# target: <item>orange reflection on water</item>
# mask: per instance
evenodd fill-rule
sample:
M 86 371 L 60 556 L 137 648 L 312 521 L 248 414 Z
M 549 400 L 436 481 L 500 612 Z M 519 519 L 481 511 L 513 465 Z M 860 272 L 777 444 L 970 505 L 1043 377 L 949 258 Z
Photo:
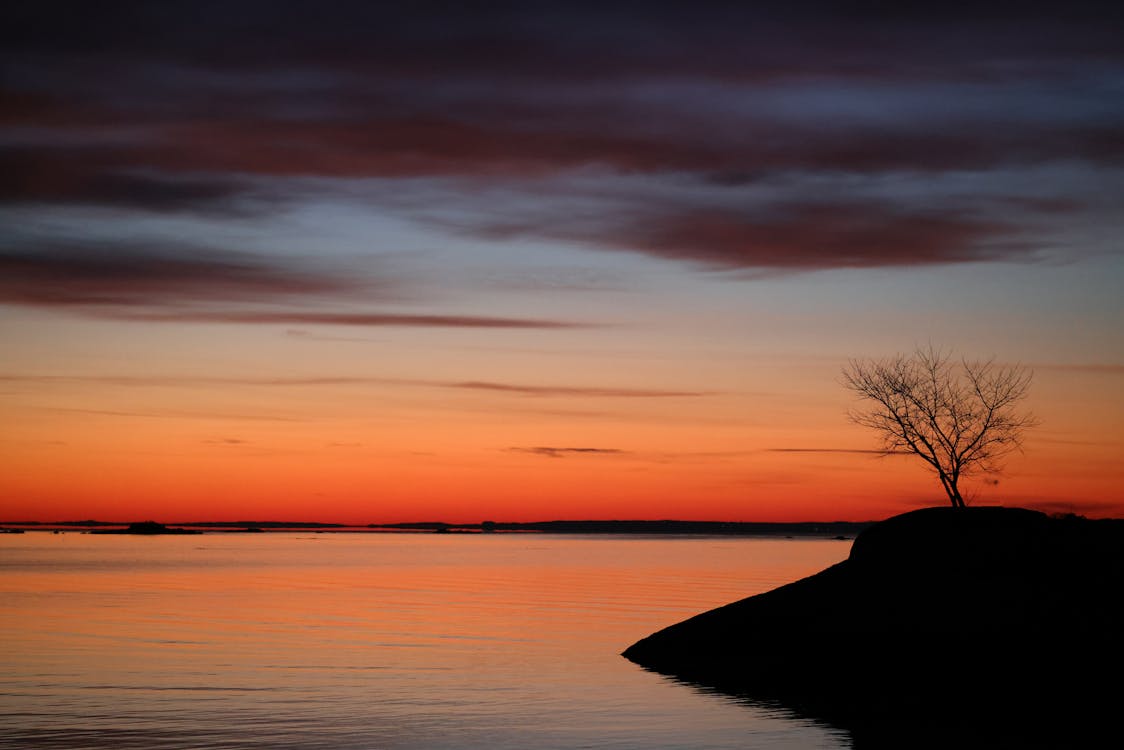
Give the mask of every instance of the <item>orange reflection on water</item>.
M 470 733 L 502 719 L 516 747 L 549 714 L 555 732 L 579 745 L 623 722 L 681 732 L 739 725 L 747 732 L 764 718 L 680 689 L 618 657 L 621 650 L 650 632 L 696 613 L 811 573 L 846 556 L 846 542 L 731 539 L 636 539 L 518 535 L 261 534 L 147 538 L 33 533 L 5 538 L 0 633 L 6 642 L 4 687 L 13 710 L 35 706 L 41 722 L 100 726 L 132 721 L 138 733 L 151 725 L 214 732 L 226 721 L 226 742 L 249 722 L 284 714 L 323 732 L 360 732 L 368 745 L 389 742 L 373 725 L 413 726 L 421 734 L 451 723 Z

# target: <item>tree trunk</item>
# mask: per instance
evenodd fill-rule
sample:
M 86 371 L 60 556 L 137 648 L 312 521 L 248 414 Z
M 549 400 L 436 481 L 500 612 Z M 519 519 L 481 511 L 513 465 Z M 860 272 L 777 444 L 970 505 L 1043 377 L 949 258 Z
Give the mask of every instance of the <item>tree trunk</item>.
M 954 507 L 962 508 L 966 507 L 966 503 L 961 495 L 957 485 L 957 480 L 954 479 L 949 482 L 950 497 Z
M 964 508 L 966 505 L 958 489 L 958 478 L 951 477 L 942 471 L 939 474 L 939 478 L 943 488 L 944 488 L 953 507 L 958 508 Z

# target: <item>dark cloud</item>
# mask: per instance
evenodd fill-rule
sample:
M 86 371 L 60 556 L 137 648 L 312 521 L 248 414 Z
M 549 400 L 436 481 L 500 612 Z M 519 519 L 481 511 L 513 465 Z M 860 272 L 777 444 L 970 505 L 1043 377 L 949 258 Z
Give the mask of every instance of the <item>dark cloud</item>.
M 730 212 L 704 212 L 645 218 L 631 223 L 619 242 L 627 248 L 644 248 L 652 254 L 674 258 L 683 258 L 719 267 L 808 269 L 827 267 L 866 267 L 927 264 L 992 259 L 1024 249 L 1016 245 L 996 249 L 985 242 L 1001 235 L 1002 228 L 968 216 L 912 214 L 884 204 L 843 202 L 832 205 L 814 204 L 777 207 L 767 215 L 741 215 Z
M 665 202 L 646 206 L 621 207 L 617 214 L 587 226 L 576 225 L 562 216 L 534 216 L 529 222 L 499 221 L 474 228 L 484 237 L 501 238 L 545 236 L 692 262 L 710 268 L 808 270 L 820 268 L 856 268 L 916 265 L 1027 258 L 1036 247 L 1022 239 L 1020 229 L 957 210 L 910 210 L 885 201 L 840 199 L 837 203 L 771 204 L 739 211 L 727 208 L 701 208 Z
M 234 215 L 250 213 L 274 206 L 277 198 L 267 201 L 253 190 L 246 180 L 229 176 L 207 176 L 139 171 L 148 162 L 142 152 L 122 148 L 60 147 L 25 147 L 0 149 L 0 170 L 6 177 L 0 185 L 0 202 L 86 205 L 137 209 L 169 213 L 188 212 Z
M 337 305 L 381 298 L 392 302 L 398 298 L 392 279 L 336 276 L 250 255 L 172 243 L 109 242 L 63 243 L 15 242 L 17 249 L 0 249 L 0 303 L 61 308 L 106 318 L 154 322 L 197 322 L 251 324 L 318 325 L 365 327 L 426 327 L 502 329 L 555 329 L 589 327 L 589 323 L 559 320 L 470 315 L 375 312 L 367 310 L 338 310 L 306 309 L 301 306 L 329 296 Z
M 115 313 L 114 317 L 119 319 L 154 322 L 193 322 L 255 324 L 314 325 L 370 327 L 419 327 L 509 329 L 561 329 L 591 327 L 588 323 L 559 320 L 461 315 L 375 313 L 369 312 L 324 312 L 293 310 L 282 311 L 229 309 L 181 310 L 132 310 Z
M 642 4 L 618 1 L 492 2 L 470 6 L 424 0 L 408 3 L 238 0 L 151 4 L 140 0 L 97 3 L 11 1 L 0 40 L 14 50 L 120 61 L 148 61 L 256 69 L 284 62 L 379 70 L 415 77 L 443 75 L 454 62 L 468 72 L 511 77 L 550 74 L 567 77 L 650 74 L 654 70 L 736 76 L 744 73 L 806 75 L 831 64 L 854 74 L 893 74 L 878 65 L 894 53 L 904 68 L 925 70 L 934 65 L 1001 75 L 1011 71 L 991 70 L 983 63 L 1017 59 L 1090 59 L 1120 53 L 1115 31 L 1122 16 L 1117 3 L 1075 1 L 1064 5 L 1002 2 L 967 8 L 831 1 L 774 3 L 709 2 L 704 5 L 656 0 Z
M 420 327 L 541 330 L 588 327 L 590 323 L 562 320 L 441 313 L 402 313 L 354 309 L 375 300 L 400 301 L 393 279 L 332 274 L 250 254 L 231 252 L 173 242 L 151 243 L 139 241 L 82 241 L 10 240 L 8 248 L 0 247 L 0 303 L 55 308 L 108 319 L 154 322 L 191 322 L 368 327 Z M 335 309 L 323 310 L 324 298 L 331 298 Z
M 238 215 L 275 209 L 290 197 L 293 179 L 443 178 L 444 190 L 477 215 L 441 224 L 448 230 L 561 239 L 728 269 L 787 269 L 920 265 L 1033 258 L 1021 222 L 1080 212 L 1084 195 L 1105 192 L 1099 174 L 1124 167 L 1124 45 L 1119 44 L 1119 3 L 990 3 L 969 9 L 833 2 L 753 3 L 497 2 L 469 8 L 446 3 L 284 2 L 12 2 L 0 31 L 4 67 L 0 201 L 12 204 L 67 204 L 158 212 Z M 651 194 L 582 186 L 583 214 L 557 204 L 545 224 L 527 215 L 496 219 L 471 201 L 482 186 L 500 185 L 549 201 L 560 197 L 542 185 L 592 168 L 612 175 L 639 176 L 668 195 L 645 206 Z M 948 173 L 988 174 L 1005 183 L 987 205 L 934 201 L 930 181 Z M 1088 174 L 1080 187 L 1045 185 L 1032 197 L 1007 169 L 1079 164 Z M 795 174 L 808 184 L 783 200 L 743 200 L 739 190 Z M 843 176 L 889 186 L 877 200 L 826 189 L 816 179 Z M 397 207 L 390 196 L 374 195 L 384 209 Z
M 574 455 L 609 456 L 626 455 L 627 451 L 618 449 L 583 447 L 559 447 L 538 446 L 534 447 L 516 447 L 508 448 L 507 451 L 526 453 L 552 458 L 561 458 Z
M 807 170 L 869 174 L 902 170 L 926 172 L 1042 164 L 1066 159 L 1115 164 L 1124 163 L 1124 112 L 1102 112 L 1091 118 L 1032 116 L 1025 120 L 1000 108 L 986 112 L 907 112 L 866 122 L 842 116 L 835 121 L 817 122 L 822 104 L 809 103 L 807 111 L 778 115 L 765 104 L 730 112 L 718 103 L 728 96 L 744 100 L 777 95 L 753 90 L 703 89 L 699 106 L 711 110 L 685 115 L 682 101 L 670 95 L 654 100 L 605 101 L 608 94 L 563 96 L 520 106 L 521 118 L 505 117 L 508 101 L 484 101 L 480 116 L 467 117 L 457 100 L 392 115 L 377 103 L 342 117 L 314 115 L 277 119 L 259 111 L 241 119 L 187 112 L 184 120 L 109 112 L 98 115 L 98 128 L 139 129 L 144 136 L 129 144 L 62 145 L 50 142 L 10 146 L 0 157 L 10 176 L 0 198 L 132 205 L 153 210 L 259 210 L 271 207 L 259 186 L 255 193 L 240 175 L 341 178 L 443 176 L 516 179 L 599 165 L 630 173 L 692 172 L 713 185 L 737 185 L 777 171 Z M 91 124 L 69 121 L 48 127 L 56 139 L 88 139 Z M 1074 105 L 1054 93 L 1039 107 Z M 863 87 L 849 94 L 857 101 L 879 95 Z M 1110 87 L 1087 91 L 1082 98 L 1110 95 Z M 528 93 L 518 87 L 508 94 L 517 100 Z M 933 93 L 955 100 L 956 90 Z M 894 106 L 893 94 L 885 94 L 885 106 Z M 811 91 L 807 98 L 827 97 L 824 92 Z M 1032 105 L 1016 98 L 1013 109 Z
M 135 241 L 92 241 L 61 243 L 33 242 L 11 243 L 14 249 L 0 248 L 0 302 L 29 305 L 78 308 L 158 309 L 182 303 L 226 301 L 259 301 L 356 292 L 366 287 L 353 279 L 313 273 L 303 269 L 291 268 L 250 255 L 174 243 L 151 244 Z

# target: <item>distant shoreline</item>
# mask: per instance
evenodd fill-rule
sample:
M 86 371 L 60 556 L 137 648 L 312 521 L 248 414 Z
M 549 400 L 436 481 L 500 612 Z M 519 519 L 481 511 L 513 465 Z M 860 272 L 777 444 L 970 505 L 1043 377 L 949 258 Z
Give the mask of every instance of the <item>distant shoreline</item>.
M 170 523 L 166 526 L 217 532 L 289 531 L 392 533 L 465 533 L 469 534 L 518 533 L 647 535 L 671 535 L 851 538 L 875 522 L 747 522 L 656 520 L 554 520 L 537 522 L 485 522 L 460 524 L 435 521 L 380 524 L 354 525 L 318 522 L 256 521 L 215 521 Z M 92 520 L 76 521 L 0 521 L 0 529 L 52 530 L 100 530 L 129 527 L 132 522 L 115 522 Z

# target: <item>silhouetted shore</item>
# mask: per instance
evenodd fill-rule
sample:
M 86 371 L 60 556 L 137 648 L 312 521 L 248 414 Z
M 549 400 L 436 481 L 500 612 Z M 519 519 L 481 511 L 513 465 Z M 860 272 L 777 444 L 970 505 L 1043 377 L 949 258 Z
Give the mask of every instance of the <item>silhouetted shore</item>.
M 904 514 L 871 526 L 857 537 L 847 560 L 800 581 L 693 617 L 640 640 L 625 651 L 623 656 L 647 668 L 681 680 L 718 689 L 748 701 L 774 705 L 851 730 L 858 747 L 978 746 L 1084 747 L 1080 739 L 1117 722 L 1124 619 L 1124 520 L 1093 521 L 1077 518 L 1054 519 L 1037 512 L 1012 508 L 934 508 Z
M 146 521 L 129 524 L 125 529 L 111 528 L 101 528 L 90 531 L 91 534 L 118 534 L 141 535 L 173 535 L 202 534 L 200 531 L 167 526 L 153 521 Z
M 567 534 L 633 534 L 721 535 L 851 537 L 870 526 L 872 522 L 810 522 L 786 523 L 661 520 L 554 520 L 538 522 L 500 522 L 486 521 L 479 524 L 452 524 L 441 522 L 402 523 L 375 525 L 371 528 L 407 530 L 506 532 L 529 532 Z

